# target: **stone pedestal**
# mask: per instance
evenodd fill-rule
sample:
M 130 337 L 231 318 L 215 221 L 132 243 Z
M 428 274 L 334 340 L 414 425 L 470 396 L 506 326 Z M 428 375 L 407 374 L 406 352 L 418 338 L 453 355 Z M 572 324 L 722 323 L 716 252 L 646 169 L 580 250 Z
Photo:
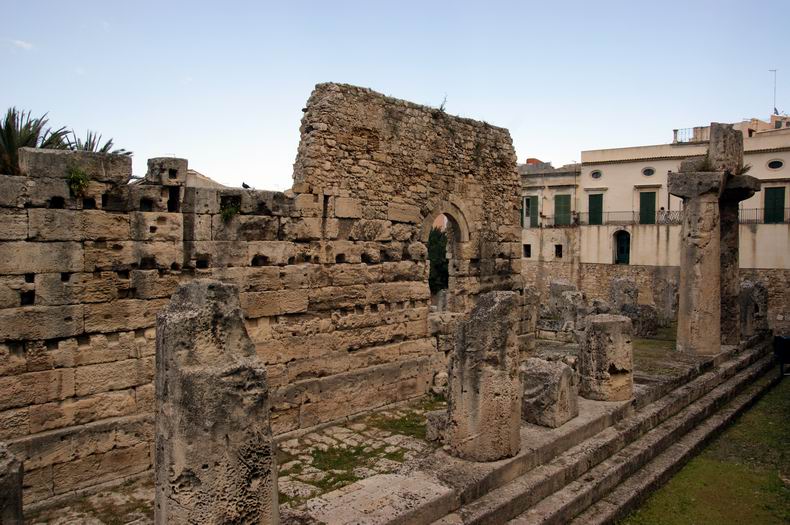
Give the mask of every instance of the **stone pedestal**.
M 575 380 L 573 370 L 567 365 L 561 362 L 551 362 L 535 358 L 529 358 L 524 361 L 520 368 L 520 376 L 523 389 L 522 408 L 522 419 L 531 423 L 552 428 L 558 427 L 577 416 L 579 412 L 578 403 L 578 385 Z
M 449 363 L 448 416 L 444 436 L 445 449 L 452 455 L 474 461 L 492 461 L 516 455 L 520 448 L 521 386 L 518 375 L 518 355 L 517 324 L 520 318 L 518 296 L 513 292 L 490 292 L 479 297 L 475 306 L 468 318 L 459 323 L 456 338 L 456 346 Z
M 156 381 L 155 524 L 207 523 L 250 523 L 273 524 L 278 522 L 276 461 L 269 420 L 269 396 L 264 365 L 255 355 L 255 348 L 245 329 L 236 286 L 209 280 L 198 280 L 179 288 L 168 307 L 157 318 Z
M 581 341 L 579 358 L 580 394 L 589 399 L 607 401 L 620 401 L 630 399 L 633 394 L 633 372 L 632 325 L 631 320 L 624 316 L 604 314 L 587 317 L 587 328 Z
M 23 525 L 23 502 L 22 495 L 23 467 L 21 462 L 14 456 L 10 452 L 4 444 L 0 443 L 0 524 L 5 525 Z

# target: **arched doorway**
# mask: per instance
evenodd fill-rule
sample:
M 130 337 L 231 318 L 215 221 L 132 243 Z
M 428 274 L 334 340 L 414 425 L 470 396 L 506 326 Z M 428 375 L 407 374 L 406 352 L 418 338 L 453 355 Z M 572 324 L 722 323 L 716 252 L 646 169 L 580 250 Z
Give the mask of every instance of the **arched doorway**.
M 469 242 L 469 236 L 468 227 L 463 214 L 457 207 L 450 203 L 445 202 L 426 218 L 423 225 L 422 240 L 427 244 L 429 264 L 429 285 L 431 293 L 431 305 L 440 312 L 445 311 L 463 311 L 464 302 L 462 297 L 458 297 L 458 289 L 455 285 L 457 278 L 466 276 L 465 270 L 466 266 L 461 259 L 462 247 Z
M 624 230 L 620 230 L 614 233 L 614 264 L 630 264 L 630 233 Z

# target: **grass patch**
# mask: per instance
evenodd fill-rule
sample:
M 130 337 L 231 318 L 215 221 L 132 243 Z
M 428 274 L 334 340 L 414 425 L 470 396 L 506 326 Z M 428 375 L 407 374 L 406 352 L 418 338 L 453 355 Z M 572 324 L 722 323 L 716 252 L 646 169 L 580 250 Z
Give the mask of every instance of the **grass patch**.
M 371 417 L 368 423 L 370 426 L 393 433 L 409 436 L 424 440 L 426 436 L 426 423 L 425 416 L 412 411 L 409 411 L 401 417 L 388 417 L 379 415 Z
M 376 455 L 376 450 L 365 451 L 365 446 L 360 445 L 347 448 L 333 447 L 329 448 L 325 451 L 317 449 L 312 450 L 312 465 L 316 468 L 323 471 L 338 470 L 350 470 L 356 467 L 366 465 L 368 460 Z
M 444 408 L 447 406 L 447 401 L 444 395 L 429 392 L 427 395 L 420 399 L 419 403 L 416 406 L 416 408 L 426 411 L 432 411 Z
M 383 457 L 390 460 L 402 463 L 404 460 L 405 451 L 402 449 L 400 449 L 395 451 L 383 454 Z
M 676 525 L 692 523 L 699 525 L 729 525 L 742 524 L 765 525 L 790 523 L 790 420 L 786 417 L 790 410 L 790 381 L 785 379 L 768 393 L 733 425 L 707 447 L 700 455 L 693 459 L 663 487 L 657 491 L 637 510 L 620 523 L 627 525 Z
M 673 351 L 675 347 L 675 340 L 665 340 L 649 338 L 634 338 L 632 341 L 633 350 L 656 351 Z

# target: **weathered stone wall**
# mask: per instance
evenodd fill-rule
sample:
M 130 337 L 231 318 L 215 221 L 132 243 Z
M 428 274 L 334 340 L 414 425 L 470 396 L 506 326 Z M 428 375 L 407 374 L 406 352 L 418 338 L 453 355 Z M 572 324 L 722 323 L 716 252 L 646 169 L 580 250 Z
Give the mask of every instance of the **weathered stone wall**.
M 517 159 L 506 130 L 348 86 L 319 84 L 306 106 L 292 192 L 185 188 L 187 164 L 184 159 L 151 159 L 145 182 L 130 185 L 131 165 L 128 158 L 39 151 L 22 152 L 23 177 L 0 175 L 0 437 L 25 464 L 25 502 L 41 502 L 150 471 L 153 436 L 155 319 L 179 284 L 202 276 L 237 284 L 248 332 L 266 366 L 271 390 L 273 433 L 300 430 L 426 393 L 436 372 L 446 370 L 446 359 L 428 325 L 430 296 L 425 242 L 434 217 L 446 212 L 453 226 L 449 307 L 455 312 L 469 311 L 476 295 L 489 290 L 517 290 L 525 304 L 520 268 Z M 67 177 L 76 167 L 90 176 L 90 184 L 79 197 L 70 190 Z M 521 327 L 535 322 L 524 312 Z
M 672 283 L 679 283 L 679 268 L 670 266 L 657 266 L 627 265 L 551 262 L 536 262 L 524 261 L 522 267 L 526 284 L 534 283 L 543 299 L 549 298 L 548 289 L 551 280 L 565 280 L 577 286 L 589 300 L 598 299 L 608 301 L 612 282 L 619 278 L 627 278 L 636 282 L 639 288 L 639 301 L 649 304 L 655 304 L 660 315 L 677 310 L 677 304 L 672 305 L 673 290 Z M 778 269 L 742 269 L 740 271 L 740 280 L 747 279 L 762 283 L 768 291 L 768 320 L 770 328 L 778 334 L 790 334 L 790 270 Z

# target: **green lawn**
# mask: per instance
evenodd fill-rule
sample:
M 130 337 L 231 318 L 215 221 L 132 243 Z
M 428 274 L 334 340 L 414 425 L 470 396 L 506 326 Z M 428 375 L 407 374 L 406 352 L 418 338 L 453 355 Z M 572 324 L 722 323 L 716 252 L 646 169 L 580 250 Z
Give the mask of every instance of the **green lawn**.
M 698 456 L 691 461 L 663 487 L 650 497 L 642 506 L 620 523 L 627 525 L 761 525 L 790 523 L 790 379 L 785 378 L 741 417 Z

